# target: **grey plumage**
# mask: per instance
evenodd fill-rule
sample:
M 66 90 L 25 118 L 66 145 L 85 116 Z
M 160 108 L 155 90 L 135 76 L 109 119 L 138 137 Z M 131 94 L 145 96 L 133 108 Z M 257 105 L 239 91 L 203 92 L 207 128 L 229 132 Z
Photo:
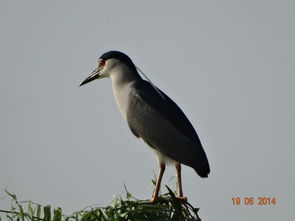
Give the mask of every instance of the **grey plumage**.
M 130 94 L 130 100 L 127 111 L 127 121 L 130 128 L 134 135 L 143 139 L 147 144 L 156 149 L 163 154 L 176 161 L 191 167 L 202 177 L 207 177 L 210 171 L 208 160 L 202 146 L 198 136 L 190 122 L 182 111 L 165 93 L 161 91 L 165 98 L 164 100 L 148 82 L 142 79 L 137 79 L 132 86 L 133 88 Z

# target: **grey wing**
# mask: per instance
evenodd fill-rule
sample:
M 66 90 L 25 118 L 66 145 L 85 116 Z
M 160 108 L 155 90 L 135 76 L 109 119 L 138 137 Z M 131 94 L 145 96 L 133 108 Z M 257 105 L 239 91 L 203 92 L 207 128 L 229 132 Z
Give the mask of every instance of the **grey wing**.
M 128 125 L 135 136 L 142 138 L 145 142 L 163 154 L 176 161 L 194 168 L 201 177 L 207 177 L 210 170 L 207 158 L 205 153 L 194 130 L 190 128 L 189 129 L 194 131 L 185 130 L 190 126 L 192 127 L 180 109 L 168 96 L 163 93 L 166 97 L 165 101 L 147 82 L 137 82 L 130 94 L 130 98 L 128 107 L 127 116 Z M 173 123 L 173 116 L 178 121 Z M 190 125 L 178 125 L 182 123 Z

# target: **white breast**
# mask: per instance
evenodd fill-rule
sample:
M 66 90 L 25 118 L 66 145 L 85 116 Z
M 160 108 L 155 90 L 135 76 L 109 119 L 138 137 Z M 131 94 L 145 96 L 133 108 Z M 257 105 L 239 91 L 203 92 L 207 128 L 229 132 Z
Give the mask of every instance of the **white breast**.
M 129 100 L 129 94 L 131 90 L 130 83 L 122 84 L 117 84 L 113 82 L 113 90 L 116 102 L 121 113 L 126 120 L 126 116 Z
M 129 102 L 129 95 L 132 89 L 131 84 L 138 78 L 138 74 L 135 73 L 127 66 L 123 63 L 117 63 L 115 68 L 111 71 L 109 77 L 110 77 L 112 81 L 112 85 L 115 98 L 115 99 L 120 111 L 125 119 L 126 119 L 126 115 Z

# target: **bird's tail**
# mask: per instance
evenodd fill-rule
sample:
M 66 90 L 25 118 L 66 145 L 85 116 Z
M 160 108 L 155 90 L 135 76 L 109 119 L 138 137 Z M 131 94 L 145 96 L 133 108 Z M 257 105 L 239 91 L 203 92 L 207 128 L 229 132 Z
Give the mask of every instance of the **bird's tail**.
M 201 169 L 200 167 L 194 168 L 194 169 L 199 176 L 203 178 L 207 178 L 210 172 L 209 164 L 206 165 L 208 166 L 203 166 Z
M 197 158 L 194 162 L 194 163 L 193 167 L 196 172 L 200 177 L 204 178 L 208 177 L 208 175 L 210 172 L 210 168 L 208 160 L 206 154 L 203 149 L 201 149 L 198 151 Z

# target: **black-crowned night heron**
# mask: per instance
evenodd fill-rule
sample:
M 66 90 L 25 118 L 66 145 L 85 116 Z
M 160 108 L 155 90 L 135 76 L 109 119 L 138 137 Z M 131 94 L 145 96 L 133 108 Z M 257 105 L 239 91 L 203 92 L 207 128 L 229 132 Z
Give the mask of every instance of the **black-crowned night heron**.
M 167 163 L 171 163 L 175 165 L 178 179 L 178 197 L 184 199 L 182 188 L 181 175 L 181 164 L 192 167 L 200 177 L 207 177 L 210 171 L 208 160 L 202 146 L 198 136 L 190 122 L 182 111 L 166 94 L 156 87 L 150 82 L 143 80 L 138 73 L 137 68 L 129 57 L 123 53 L 118 51 L 110 51 L 105 53 L 99 58 L 97 68 L 79 85 L 81 86 L 96 79 L 109 78 L 112 80 L 113 91 L 118 106 L 123 116 L 127 121 L 130 129 L 135 136 L 146 142 L 156 155 L 158 159 L 160 169 L 157 179 L 156 186 L 151 199 L 151 203 L 157 201 L 159 193 L 162 177 Z

